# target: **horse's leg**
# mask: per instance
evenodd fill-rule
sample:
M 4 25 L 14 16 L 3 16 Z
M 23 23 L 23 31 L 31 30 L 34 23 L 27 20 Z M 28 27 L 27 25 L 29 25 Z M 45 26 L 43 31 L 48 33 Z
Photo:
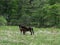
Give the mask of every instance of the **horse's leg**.
M 33 28 L 30 30 L 32 36 L 33 33 L 34 34 Z
M 34 33 L 34 31 L 32 30 L 33 35 Z
M 32 36 L 32 32 L 31 30 L 31 34 Z
M 24 29 L 20 29 L 21 34 L 23 30 Z
M 23 31 L 24 36 L 25 35 L 25 31 Z
M 30 30 L 31 35 L 32 35 L 32 31 Z

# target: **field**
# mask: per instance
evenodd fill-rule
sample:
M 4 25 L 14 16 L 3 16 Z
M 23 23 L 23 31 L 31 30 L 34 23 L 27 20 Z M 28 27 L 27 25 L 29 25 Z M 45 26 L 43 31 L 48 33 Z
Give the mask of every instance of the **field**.
M 34 28 L 35 35 L 34 33 L 34 35 L 30 35 L 30 33 L 26 33 L 26 35 L 21 34 L 19 31 L 19 30 L 18 26 L 0 26 L 0 45 L 60 45 L 60 29 L 58 28 Z

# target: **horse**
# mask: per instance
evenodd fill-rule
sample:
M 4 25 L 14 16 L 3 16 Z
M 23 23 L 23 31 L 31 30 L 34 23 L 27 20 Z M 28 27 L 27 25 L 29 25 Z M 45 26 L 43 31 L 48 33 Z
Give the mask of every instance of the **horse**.
M 28 27 L 23 25 L 19 25 L 20 32 L 23 33 L 24 36 L 27 31 L 28 31 L 32 34 L 30 35 L 34 34 L 33 28 L 29 26 Z

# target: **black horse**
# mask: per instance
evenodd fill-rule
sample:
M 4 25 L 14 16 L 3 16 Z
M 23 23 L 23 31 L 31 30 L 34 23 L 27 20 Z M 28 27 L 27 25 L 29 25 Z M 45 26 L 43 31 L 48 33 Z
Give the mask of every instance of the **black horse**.
M 29 26 L 30 27 L 27 27 L 23 25 L 19 25 L 19 27 L 22 34 L 23 32 L 24 36 L 27 31 L 31 32 L 31 35 L 34 34 L 33 28 Z

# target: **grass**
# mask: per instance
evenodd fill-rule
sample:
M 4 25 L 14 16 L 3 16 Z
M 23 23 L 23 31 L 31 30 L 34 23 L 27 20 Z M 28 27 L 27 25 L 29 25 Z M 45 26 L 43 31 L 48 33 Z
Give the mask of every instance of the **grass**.
M 26 35 L 22 35 L 19 31 L 19 28 L 16 26 L 0 26 L 0 45 L 60 45 L 60 29 L 56 28 L 34 28 L 34 29 L 35 34 L 33 35 L 28 34 L 30 33 L 26 33 Z

